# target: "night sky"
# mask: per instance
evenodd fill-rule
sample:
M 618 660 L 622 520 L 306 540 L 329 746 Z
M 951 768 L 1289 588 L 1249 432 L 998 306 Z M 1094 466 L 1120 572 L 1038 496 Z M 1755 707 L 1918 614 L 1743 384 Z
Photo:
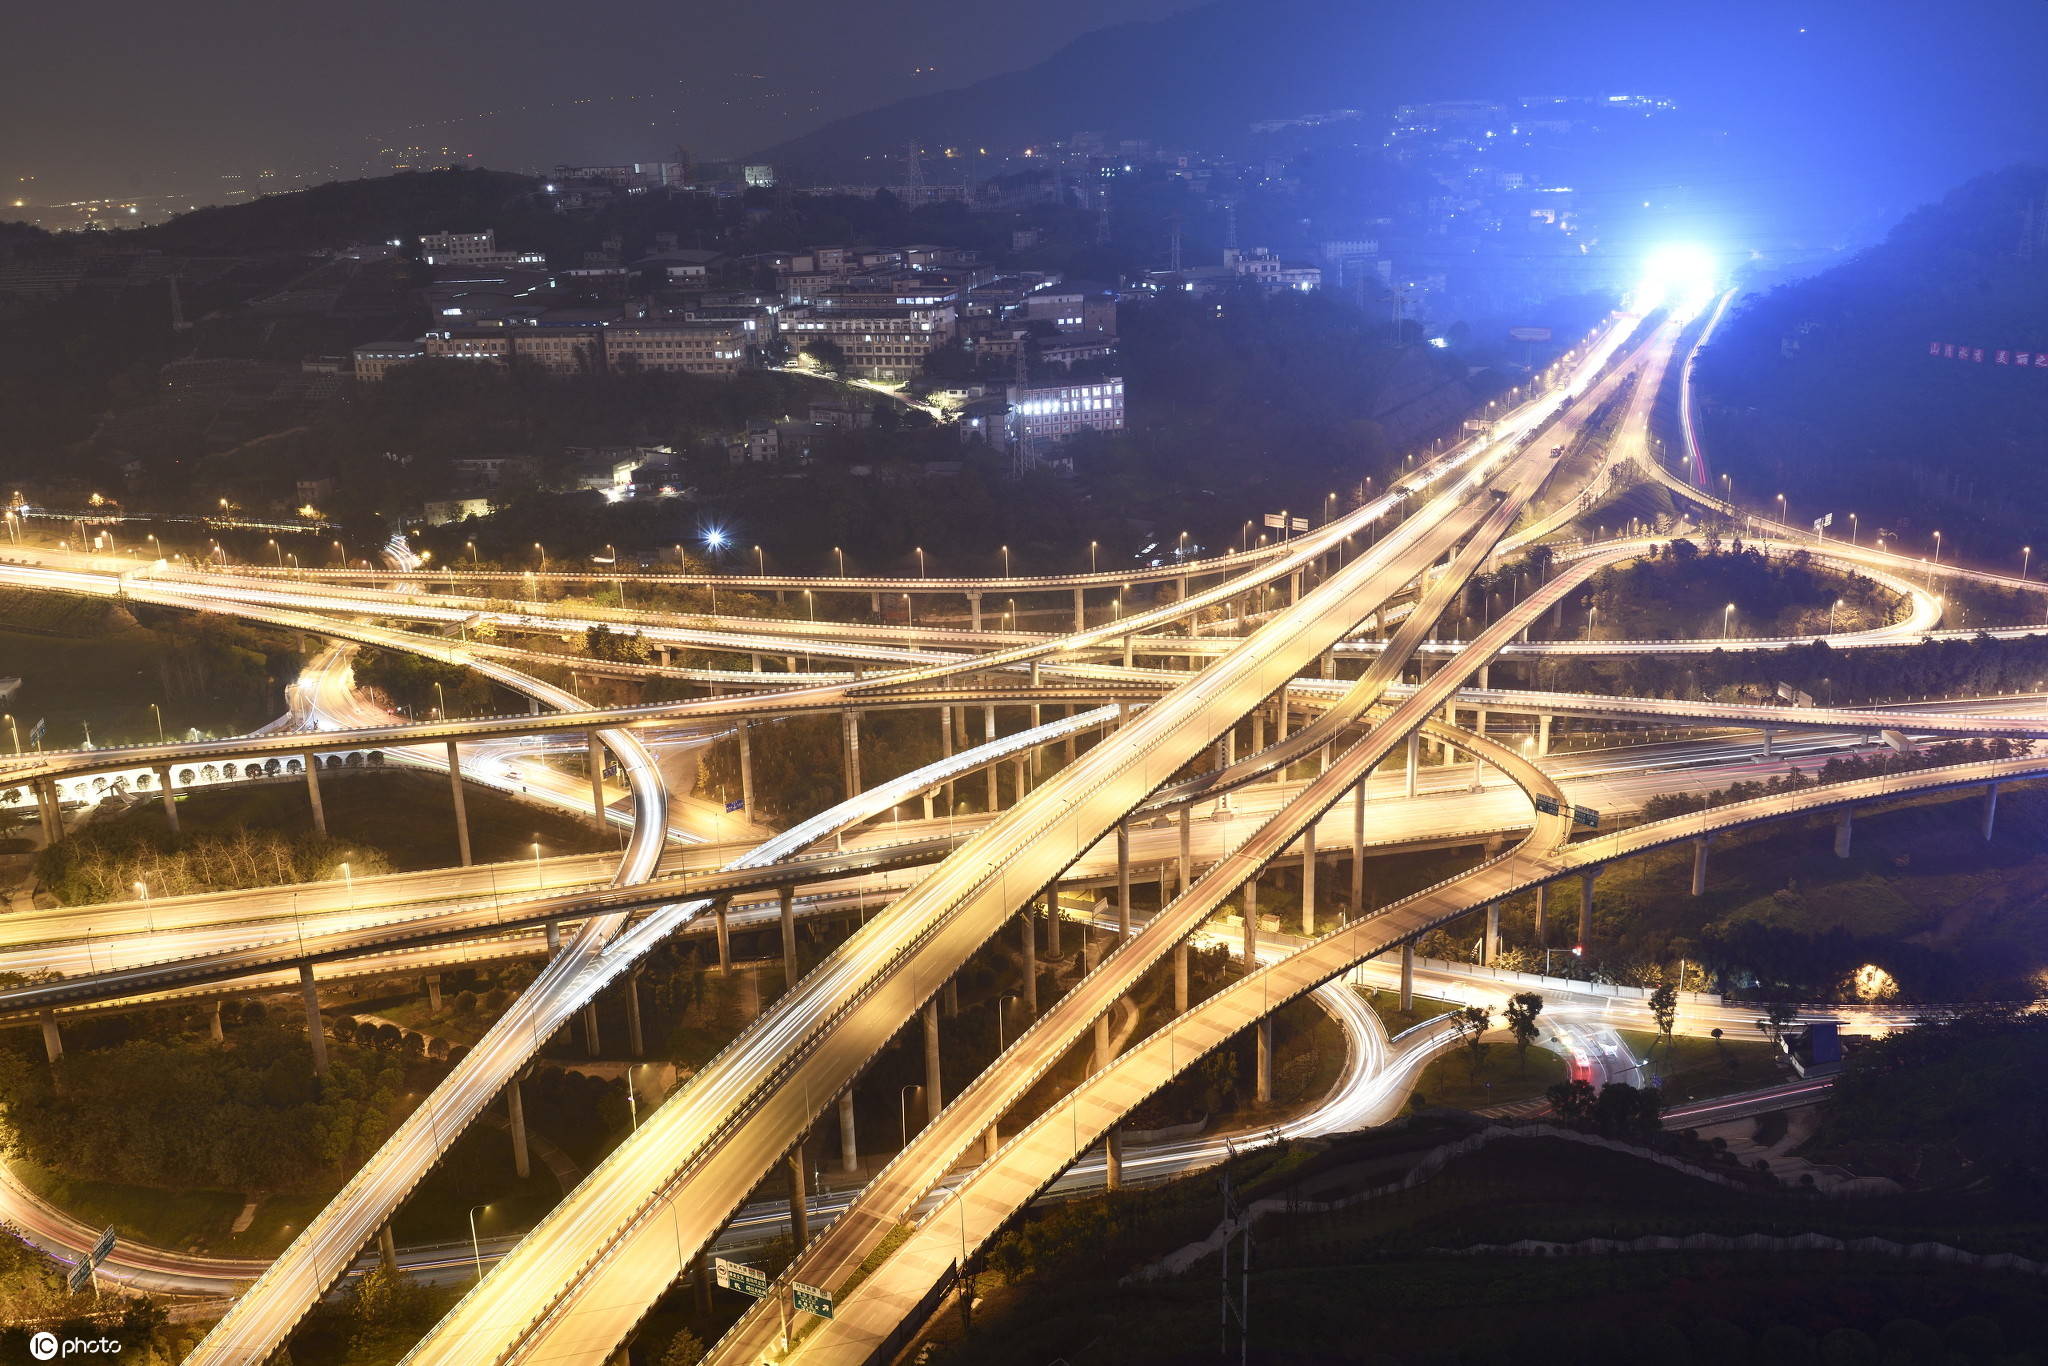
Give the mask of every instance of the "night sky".
M 875 104 L 1027 66 L 1083 32 L 1119 21 L 1157 17 L 1185 7 L 1188 0 L 813 0 L 748 3 L 653 3 L 637 0 L 381 0 L 322 6 L 291 0 L 70 0 L 8 8 L 6 78 L 0 85 L 0 172 L 20 197 L 19 176 L 34 175 L 33 199 L 201 190 L 220 174 L 333 168 L 358 175 L 381 148 L 420 145 L 438 163 L 442 146 L 500 168 L 665 158 L 682 142 L 701 157 L 741 154 Z
M 847 114 L 1024 69 L 1083 34 L 1113 24 L 1178 15 L 1186 0 L 787 0 L 773 4 L 657 4 L 639 0 L 368 0 L 338 7 L 260 0 L 84 0 L 15 8 L 6 26 L 14 62 L 0 86 L 0 170 L 16 196 L 46 204 L 89 195 L 182 195 L 217 203 L 230 185 L 258 193 L 316 179 L 379 173 L 399 161 L 545 171 L 555 164 L 668 159 L 679 144 L 706 160 L 765 149 Z M 1632 92 L 1674 99 L 1727 139 L 1728 170 L 1686 175 L 1688 193 L 1752 215 L 1760 202 L 1786 219 L 1781 235 L 1857 236 L 1976 172 L 2015 160 L 2048 160 L 2048 0 L 1742 0 L 1407 3 L 1367 0 L 1215 0 L 1204 13 L 1107 43 L 1096 85 L 1122 85 L 1146 109 L 1167 102 L 1160 83 L 1180 81 L 1242 130 L 1243 121 L 1345 104 L 1384 110 L 1403 100 Z M 1190 137 L 1189 127 L 1131 128 L 1144 111 L 1090 112 L 1083 101 L 1027 89 L 1013 96 L 1033 139 L 1098 126 L 1120 136 Z M 1199 30 L 1212 35 L 1198 52 L 1173 40 Z

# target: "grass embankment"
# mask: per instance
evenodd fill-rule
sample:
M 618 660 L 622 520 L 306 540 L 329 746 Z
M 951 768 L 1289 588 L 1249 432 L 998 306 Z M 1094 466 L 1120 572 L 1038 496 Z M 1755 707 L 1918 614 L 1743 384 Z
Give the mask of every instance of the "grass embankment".
M 282 713 L 282 688 L 294 678 L 308 643 L 302 637 L 221 617 L 118 603 L 106 599 L 0 588 L 0 672 L 24 680 L 10 707 L 24 734 L 39 720 L 46 720 L 45 748 L 76 747 L 89 735 L 101 745 L 154 741 L 158 735 L 157 703 L 165 732 L 175 737 L 195 728 L 205 734 L 230 735 L 249 731 Z
M 1414 1090 L 1427 1104 L 1462 1109 L 1483 1109 L 1542 1097 L 1549 1086 L 1569 1079 L 1568 1060 L 1539 1046 L 1531 1046 L 1525 1058 L 1518 1058 L 1511 1038 L 1504 1029 L 1496 1029 L 1481 1037 L 1486 1049 L 1475 1069 L 1466 1049 L 1458 1045 L 1430 1062 L 1418 1078 Z
M 1819 1201 L 1762 1185 L 1732 1191 L 1628 1156 L 1549 1140 L 1511 1140 L 1463 1157 L 1417 1190 L 1329 1213 L 1272 1214 L 1259 1221 L 1250 1296 L 1255 1358 L 1276 1361 L 1350 1361 L 1395 1366 L 1461 1362 L 1505 1366 L 1674 1361 L 1750 1366 L 1814 1360 L 1832 1332 L 1828 1361 L 1890 1361 L 1864 1340 L 1894 1345 L 1934 1333 L 1934 1356 L 1908 1352 L 1900 1362 L 2037 1363 L 1998 1353 L 2048 1341 L 2048 1291 L 2034 1278 L 1842 1254 L 1666 1253 L 1580 1258 L 1447 1257 L 1443 1251 L 1480 1244 L 1670 1234 L 1822 1231 L 1838 1237 L 1941 1238 L 1963 1246 L 1984 1245 L 1987 1224 L 2011 1215 L 1991 1200 Z M 936 1317 L 929 1361 L 1008 1366 L 1188 1363 L 1216 1358 L 1219 1266 L 1213 1253 L 1173 1280 L 1126 1282 L 1130 1269 L 1210 1233 L 1222 1213 L 1216 1172 L 1152 1189 L 1041 1209 L 991 1247 L 971 1331 L 954 1311 Z M 1460 1136 L 1462 1127 L 1426 1118 L 1409 1127 L 1339 1139 L 1324 1153 L 1259 1151 L 1232 1164 L 1239 1199 L 1325 1200 L 1386 1182 L 1428 1148 Z M 1943 1335 L 1963 1353 L 1947 1357 Z
M 1667 1042 L 1655 1032 L 1617 1031 L 1634 1057 L 1650 1062 L 1646 1072 L 1661 1088 L 1667 1105 L 1676 1105 L 1775 1085 L 1793 1078 L 1789 1068 L 1779 1063 L 1780 1053 L 1768 1042 L 1675 1036 Z
M 329 833 L 323 838 L 312 833 L 310 799 L 303 780 L 195 789 L 179 800 L 181 834 L 171 835 L 159 802 L 147 801 L 117 815 L 94 821 L 42 855 L 38 868 L 55 895 L 68 905 L 126 898 L 134 881 L 146 881 L 159 896 L 337 877 L 340 862 L 349 862 L 356 877 L 384 871 L 409 872 L 457 865 L 461 857 L 446 780 L 420 771 L 392 770 L 323 770 L 321 793 Z M 475 862 L 486 863 L 527 859 L 537 839 L 545 856 L 617 849 L 616 833 L 601 833 L 576 817 L 467 783 L 465 801 Z M 237 855 L 256 845 L 254 860 Z

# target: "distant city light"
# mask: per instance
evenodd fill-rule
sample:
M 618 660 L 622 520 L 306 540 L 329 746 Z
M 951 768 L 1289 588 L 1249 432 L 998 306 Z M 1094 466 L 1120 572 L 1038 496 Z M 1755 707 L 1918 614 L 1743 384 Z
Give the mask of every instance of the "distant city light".
M 728 543 L 728 535 L 721 529 L 714 528 L 704 532 L 703 541 L 707 548 L 715 550 L 722 548 Z

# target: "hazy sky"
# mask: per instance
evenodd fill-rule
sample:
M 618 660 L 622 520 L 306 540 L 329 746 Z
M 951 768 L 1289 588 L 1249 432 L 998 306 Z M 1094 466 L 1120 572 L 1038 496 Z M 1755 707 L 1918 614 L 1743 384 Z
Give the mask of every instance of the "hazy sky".
M 442 147 L 502 167 L 665 158 L 680 143 L 702 156 L 742 154 L 858 109 L 1029 65 L 1084 31 L 1127 20 L 1158 17 L 1186 7 L 1190 0 L 803 0 L 718 4 L 607 0 L 364 0 L 337 6 L 293 0 L 68 0 L 11 7 L 6 25 L 12 60 L 0 85 L 0 173 L 15 193 L 43 203 L 82 195 L 204 190 L 220 174 L 333 167 L 353 174 L 383 148 L 417 146 L 438 162 Z

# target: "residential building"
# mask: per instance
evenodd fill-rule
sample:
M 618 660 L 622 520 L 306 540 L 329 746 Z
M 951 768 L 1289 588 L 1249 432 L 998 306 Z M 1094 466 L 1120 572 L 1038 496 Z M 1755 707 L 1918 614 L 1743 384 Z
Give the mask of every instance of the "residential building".
M 956 312 L 951 304 L 935 306 L 829 310 L 815 307 L 794 307 L 783 311 L 781 328 L 792 345 L 800 348 L 813 340 L 828 339 L 838 344 L 846 353 L 848 372 L 856 377 L 879 380 L 907 380 L 922 372 L 924 356 L 953 340 Z
M 392 367 L 418 361 L 427 354 L 423 340 L 408 341 L 371 343 L 356 347 L 353 352 L 353 374 L 358 383 L 379 383 Z
M 1124 387 L 1122 377 L 1109 377 L 1077 384 L 1035 387 L 1009 386 L 1009 433 L 1013 443 L 1035 445 L 1061 441 L 1083 430 L 1116 431 L 1124 427 Z
M 749 359 L 748 348 L 753 336 L 742 321 L 695 321 L 651 318 L 623 320 L 607 324 L 603 330 L 604 361 L 613 370 L 628 366 L 651 371 L 708 375 L 735 375 Z
M 1059 332 L 1114 334 L 1117 326 L 1117 297 L 1106 286 L 1087 281 L 1070 281 L 1045 286 L 1026 296 L 1023 301 L 1027 319 L 1050 321 Z

